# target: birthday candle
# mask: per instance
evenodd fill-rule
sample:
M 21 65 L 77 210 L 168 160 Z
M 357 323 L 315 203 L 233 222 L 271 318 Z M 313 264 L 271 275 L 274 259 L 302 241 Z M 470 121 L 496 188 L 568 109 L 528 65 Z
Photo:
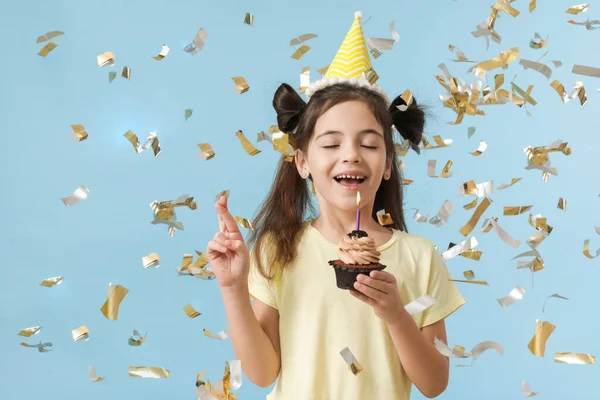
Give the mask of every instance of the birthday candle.
M 357 204 L 356 223 L 356 231 L 358 231 L 360 227 L 360 200 L 361 202 L 360 196 L 360 192 L 357 191 Z

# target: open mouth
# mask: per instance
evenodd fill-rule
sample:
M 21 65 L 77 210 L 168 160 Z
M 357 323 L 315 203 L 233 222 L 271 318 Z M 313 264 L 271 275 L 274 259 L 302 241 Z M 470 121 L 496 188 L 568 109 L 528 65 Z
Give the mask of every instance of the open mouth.
M 333 178 L 338 183 L 345 187 L 351 188 L 355 188 L 357 187 L 367 179 L 366 177 L 362 176 L 354 176 L 340 175 Z

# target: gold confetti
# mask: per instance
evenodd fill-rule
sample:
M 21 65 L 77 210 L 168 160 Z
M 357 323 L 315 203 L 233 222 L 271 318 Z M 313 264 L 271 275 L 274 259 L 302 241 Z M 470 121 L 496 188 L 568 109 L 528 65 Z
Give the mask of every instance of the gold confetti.
M 468 196 L 473 195 L 479 198 L 482 197 L 486 197 L 492 194 L 494 190 L 493 181 L 485 182 L 479 184 L 475 184 L 474 180 L 470 180 L 470 181 L 463 183 L 459 190 L 459 194 L 463 196 Z
M 593 77 L 600 78 L 600 68 L 596 68 L 587 66 L 578 65 L 574 65 L 571 73 L 587 76 Z
M 468 222 L 458 231 L 464 236 L 466 236 L 470 234 L 477 224 L 479 220 L 483 214 L 491 204 L 491 200 L 486 196 L 479 205 Z
M 428 163 L 428 176 L 430 177 L 437 178 L 439 177 L 444 178 L 448 178 L 452 176 L 453 175 L 450 171 L 450 169 L 453 163 L 451 160 L 448 160 L 441 172 L 440 176 L 435 175 L 436 166 L 437 160 L 429 160 Z
M 124 65 L 121 75 L 122 77 L 127 79 L 130 80 L 131 70 L 129 67 L 125 66 Z
M 41 43 L 49 40 L 54 38 L 58 36 L 64 35 L 64 32 L 60 31 L 50 31 L 43 35 L 39 36 L 38 37 L 36 43 Z
M 497 190 L 502 190 L 512 186 L 513 185 L 521 180 L 522 178 L 518 177 L 520 178 L 512 178 L 511 183 L 509 184 L 503 184 L 497 187 Z
M 72 333 L 73 341 L 86 340 L 90 339 L 89 338 L 89 330 L 86 326 L 82 326 L 80 327 L 72 330 Z
M 235 84 L 234 89 L 238 94 L 242 94 L 248 91 L 250 87 L 249 86 L 246 81 L 245 78 L 241 77 L 233 77 L 232 80 L 233 80 Z
M 442 258 L 447 261 L 465 252 L 473 249 L 479 245 L 478 241 L 475 237 L 471 237 L 471 238 L 464 241 L 457 245 L 451 243 L 448 250 L 442 253 Z
M 225 190 L 223 191 L 219 193 L 215 196 L 215 202 L 216 202 L 221 199 L 220 198 L 221 196 L 225 196 L 229 200 L 230 190 Z
M 251 221 L 239 216 L 235 216 L 234 219 L 237 223 L 243 227 L 252 231 L 256 230 L 255 229 L 251 222 Z
M 385 209 L 384 209 L 377 211 L 377 213 L 376 213 L 379 224 L 383 226 L 388 226 L 393 224 L 393 220 L 390 214 L 385 212 Z M 426 223 L 426 218 L 425 217 L 425 221 L 421 221 Z
M 527 381 L 523 381 L 522 384 L 522 391 L 524 396 L 527 397 L 532 397 L 537 395 L 539 393 L 535 392 L 532 392 L 529 384 Z M 534 1 L 536 0 L 532 0 Z
M 436 226 L 436 227 L 440 227 L 448 222 L 448 219 L 452 210 L 454 206 L 449 200 L 445 200 L 440 209 L 437 215 L 430 219 L 429 223 Z
M 63 201 L 64 205 L 68 207 L 74 205 L 83 200 L 87 198 L 87 196 L 89 193 L 89 189 L 87 188 L 83 185 L 80 186 L 80 187 L 75 190 L 73 194 L 67 197 L 60 199 Z
M 71 135 L 72 138 L 78 142 L 80 142 L 88 138 L 88 134 L 83 126 L 84 125 L 71 125 L 73 132 Z
M 530 0 L 529 7 L 529 12 L 531 13 L 535 10 L 537 5 L 536 2 L 538 0 Z
M 383 53 L 377 49 L 376 48 L 372 48 L 371 47 L 370 52 L 374 59 L 376 59 L 380 57 Z
M 449 279 L 449 281 L 460 283 L 467 283 L 481 285 L 489 285 L 487 281 L 481 280 L 459 280 Z
M 215 335 L 214 335 L 209 331 L 205 329 L 203 329 L 203 333 L 208 337 L 219 340 L 223 340 L 227 339 L 228 335 L 226 331 L 225 330 L 221 331 Z
M 159 155 L 161 151 L 159 141 L 156 132 L 152 132 L 148 133 L 146 142 L 142 145 L 141 145 L 137 136 L 133 131 L 129 130 L 123 135 L 132 145 L 137 154 L 139 154 L 150 147 L 152 147 L 154 153 L 155 159 Z
M 520 13 L 519 11 L 510 5 L 510 3 L 504 0 L 497 0 L 496 4 L 492 7 L 493 10 L 502 11 L 512 16 L 513 17 L 517 17 Z
M 197 317 L 197 316 L 201 315 L 201 313 L 195 310 L 191 304 L 187 304 L 184 308 L 184 312 L 188 315 L 188 317 L 192 318 L 192 319 Z
M 461 50 L 451 44 L 448 47 L 449 51 L 453 52 L 457 58 L 452 60 L 452 61 L 457 62 L 473 62 L 468 59 Z
M 575 5 L 568 8 L 565 12 L 568 13 L 575 15 L 578 15 L 576 14 L 587 12 L 589 7 L 589 4 L 581 4 L 579 5 Z
M 20 345 L 26 347 L 33 347 L 37 348 L 39 352 L 47 352 L 52 350 L 53 344 L 49 342 L 47 343 L 43 343 L 41 342 L 36 345 L 31 345 L 24 342 L 21 342 Z
M 536 327 L 535 332 L 533 337 L 528 345 L 528 347 L 532 353 L 537 356 L 543 357 L 545 353 L 546 342 L 556 327 L 552 324 L 546 321 L 536 320 Z
M 158 268 L 160 259 L 159 255 L 156 253 L 152 253 L 142 257 L 142 265 L 144 269 L 151 268 Z
M 574 85 L 574 89 L 570 96 L 569 95 L 570 99 L 575 99 L 573 98 L 578 97 L 580 101 L 581 108 L 582 108 L 587 104 L 587 100 L 586 91 L 584 87 L 582 82 L 576 82 Z
M 548 296 L 545 300 L 543 304 L 542 312 L 545 312 L 545 306 L 548 299 L 553 298 L 557 298 L 565 300 L 569 300 L 568 298 L 561 295 L 557 293 L 555 293 L 550 296 Z
M 583 252 L 584 256 L 585 256 L 590 259 L 593 259 L 599 256 L 600 256 L 600 249 L 599 247 L 596 251 L 596 255 L 594 256 L 590 253 L 589 246 L 590 239 L 585 239 L 587 240 L 584 240 Z
M 43 280 L 40 284 L 41 286 L 50 287 L 52 287 L 56 285 L 60 285 L 62 283 L 63 279 L 62 275 L 57 277 L 50 278 Z
M 311 49 L 310 48 L 308 45 L 303 45 L 295 51 L 292 55 L 291 57 L 297 60 L 298 60 Z
M 253 26 L 254 19 L 254 15 L 250 13 L 246 13 L 244 21 L 244 23 L 248 25 Z
M 90 366 L 89 369 L 89 376 L 91 381 L 94 382 L 99 382 L 105 379 L 105 378 L 97 376 L 96 367 L 92 366 Z
M 580 353 L 558 352 L 554 352 L 554 360 L 556 363 L 579 364 L 586 364 L 588 365 L 595 364 L 595 357 L 589 354 Z
M 463 276 L 468 280 L 471 280 L 475 278 L 475 275 L 473 271 L 472 270 L 468 270 L 463 272 Z
M 261 151 L 255 148 L 252 144 L 245 136 L 241 130 L 237 130 L 235 135 L 240 141 L 244 149 L 249 155 L 253 156 L 261 152 Z
M 567 103 L 569 99 L 566 91 L 562 83 L 557 80 L 554 80 L 554 81 L 550 83 L 550 85 L 557 93 L 561 99 L 564 105 Z
M 428 216 L 426 215 L 421 215 L 418 209 L 415 212 L 414 216 L 413 214 L 413 219 L 414 221 L 419 223 L 423 223 L 427 222 Z
M 109 286 L 107 299 L 101 309 L 102 314 L 108 319 L 113 320 L 117 320 L 118 316 L 119 308 L 120 304 L 128 292 L 128 289 L 122 286 L 117 284 L 109 283 Z
M 540 49 L 546 46 L 548 41 L 548 35 L 544 40 L 537 32 L 534 34 L 534 38 L 530 40 L 530 42 L 529 46 L 534 49 Z
M 184 113 L 185 120 L 187 121 L 192 115 L 193 114 L 193 110 L 191 109 L 186 109 Z
M 210 144 L 206 143 L 201 143 L 203 144 L 197 144 L 201 151 L 202 152 L 198 153 L 200 157 L 204 160 L 208 160 L 212 159 L 215 155 L 215 153 Z
M 290 41 L 290 46 L 292 46 L 300 44 L 310 39 L 315 38 L 318 36 L 315 34 L 304 34 L 295 38 Z
M 361 365 L 359 363 L 356 358 L 348 347 L 345 347 L 340 353 L 340 354 L 344 360 L 348 365 L 348 366 L 351 371 L 355 376 L 359 374 L 363 369 Z
M 115 62 L 114 58 L 114 54 L 110 51 L 104 53 L 97 56 L 97 63 L 99 67 L 109 66 L 113 66 Z
M 181 267 L 177 268 L 178 275 L 188 275 L 193 276 L 200 279 L 207 280 L 215 279 L 214 272 L 207 268 L 209 261 L 207 255 L 197 250 L 195 251 L 198 256 L 197 260 L 192 264 L 193 258 L 193 254 L 184 254 Z
M 149 378 L 160 379 L 160 378 L 169 379 L 170 375 L 170 371 L 165 369 L 161 367 L 134 366 L 129 366 L 129 376 L 145 378 Z
M 480 261 L 482 255 L 482 251 L 478 250 L 466 250 L 460 254 L 460 256 L 476 261 Z
M 117 74 L 116 72 L 112 71 L 110 71 L 108 77 L 109 75 L 109 84 L 116 78 Z
M 18 333 L 18 335 L 26 337 L 31 337 L 32 335 L 36 335 L 40 333 L 41 327 L 39 326 L 33 326 L 35 327 L 31 327 L 23 329 Z
M 206 384 L 207 383 L 203 381 L 204 374 L 206 373 L 206 369 L 204 369 L 197 374 L 196 383 L 196 387 L 198 387 L 202 386 Z
M 497 299 L 498 303 L 503 307 L 506 307 L 511 305 L 518 301 L 522 300 L 525 292 L 525 290 L 518 286 L 516 286 L 507 296 L 500 298 Z
M 170 50 L 170 48 L 166 45 L 163 44 L 162 48 L 159 54 L 158 55 L 153 57 L 154 59 L 159 61 L 165 58 L 169 52 Z
M 485 79 L 486 73 L 495 69 L 500 68 L 504 68 L 516 60 L 520 57 L 519 52 L 519 47 L 516 47 L 503 51 L 497 56 L 493 58 L 479 63 L 474 66 L 470 71 L 474 73 L 479 78 Z
M 479 156 L 484 153 L 487 148 L 488 145 L 487 144 L 485 141 L 481 141 L 480 144 L 475 152 L 471 152 L 470 154 L 472 154 L 474 156 Z
M 437 75 L 436 78 L 439 84 L 447 90 L 447 93 L 440 95 L 440 99 L 445 107 L 453 109 L 457 115 L 455 122 L 447 122 L 451 125 L 457 125 L 461 123 L 465 115 L 485 115 L 485 113 L 477 108 L 476 100 L 481 92 L 480 88 L 481 83 L 466 84 L 459 79 L 451 76 L 447 68 L 443 63 L 438 66 L 444 73 L 444 75 Z M 448 83 L 445 82 L 448 78 Z
M 478 199 L 474 199 L 473 201 L 463 206 L 463 207 L 465 210 L 469 210 L 473 208 L 477 205 Z
M 503 215 L 506 216 L 514 216 L 522 214 L 530 210 L 533 206 L 531 205 L 529 206 L 505 206 Z
M 558 201 L 557 208 L 562 210 L 565 211 L 566 211 L 567 207 L 567 200 L 561 197 Z
M 556 68 L 560 68 L 563 64 L 561 61 L 555 60 L 551 60 L 551 61 Z
M 209 36 L 209 32 L 205 31 L 204 29 L 200 28 L 194 38 L 193 41 L 184 48 L 184 52 L 191 54 L 193 56 L 200 52 L 202 50 L 208 36 Z
M 129 337 L 128 342 L 129 345 L 134 347 L 141 346 L 146 340 L 146 336 L 142 336 L 138 331 L 134 329 L 133 331 L 133 335 Z
M 549 153 L 556 152 L 560 152 L 567 156 L 571 154 L 571 149 L 568 145 L 568 143 L 558 140 L 546 146 L 541 146 L 535 147 L 529 146 L 524 149 L 524 151 L 528 158 L 528 164 L 525 168 L 526 170 L 537 169 L 542 171 L 542 177 L 545 183 L 548 181 L 550 175 L 558 176 L 556 168 L 551 167 L 549 156 Z
M 45 57 L 53 50 L 58 46 L 53 42 L 50 42 L 42 48 L 39 52 L 38 55 L 44 57 Z

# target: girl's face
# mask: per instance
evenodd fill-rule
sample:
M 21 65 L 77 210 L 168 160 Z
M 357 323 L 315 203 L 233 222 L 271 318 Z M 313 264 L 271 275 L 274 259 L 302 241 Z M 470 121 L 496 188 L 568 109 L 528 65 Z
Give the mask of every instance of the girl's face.
M 344 210 L 356 210 L 357 191 L 360 191 L 361 206 L 372 202 L 380 185 L 385 172 L 389 173 L 392 167 L 387 163 L 383 129 L 375 118 L 368 106 L 363 101 L 348 101 L 334 106 L 318 118 L 306 154 L 297 153 L 296 163 L 301 171 L 306 171 L 311 174 L 317 195 L 336 208 Z M 359 179 L 340 178 L 340 175 L 352 176 Z

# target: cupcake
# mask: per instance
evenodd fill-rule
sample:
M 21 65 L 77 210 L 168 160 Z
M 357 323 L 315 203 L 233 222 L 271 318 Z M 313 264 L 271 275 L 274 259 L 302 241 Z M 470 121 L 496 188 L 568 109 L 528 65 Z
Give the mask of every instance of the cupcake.
M 347 290 L 352 289 L 359 273 L 368 275 L 371 271 L 378 270 L 382 270 L 387 267 L 379 263 L 381 253 L 377 251 L 375 243 L 373 239 L 368 237 L 367 232 L 360 230 L 353 230 L 350 234 L 344 235 L 340 241 L 339 248 L 339 259 L 327 262 L 334 268 L 338 288 Z

